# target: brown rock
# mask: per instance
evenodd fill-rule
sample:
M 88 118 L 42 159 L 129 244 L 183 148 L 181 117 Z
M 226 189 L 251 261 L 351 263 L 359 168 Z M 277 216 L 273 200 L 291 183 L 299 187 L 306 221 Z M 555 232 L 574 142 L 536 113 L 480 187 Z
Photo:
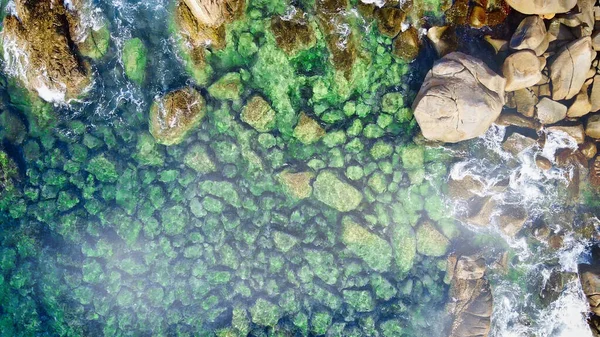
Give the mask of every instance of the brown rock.
M 458 39 L 454 28 L 450 26 L 432 27 L 427 31 L 427 36 L 432 43 L 437 52 L 440 57 L 442 57 L 456 50 L 458 43 Z
M 560 103 L 554 101 L 545 97 L 540 100 L 536 106 L 537 116 L 538 120 L 543 124 L 553 124 L 564 119 L 567 113 L 567 107 Z
M 568 109 L 567 113 L 567 117 L 571 118 L 575 118 L 583 116 L 588 114 L 592 110 L 592 105 L 588 96 L 588 86 L 584 84 L 580 92 L 576 96 L 574 101 Z
M 413 107 L 415 117 L 420 126 L 424 136 L 429 139 L 447 142 L 456 142 L 477 137 L 483 134 L 498 117 L 504 104 L 504 95 L 505 79 L 495 73 L 480 60 L 462 53 L 455 52 L 447 55 L 435 64 L 432 70 L 428 73 L 415 101 Z
M 484 190 L 485 186 L 482 182 L 476 179 L 470 175 L 466 175 L 460 179 L 454 179 L 452 178 L 448 180 L 448 190 L 450 197 L 456 200 L 467 200 L 475 196 L 482 194 Z
M 502 126 L 514 126 L 531 129 L 535 130 L 539 130 L 541 128 L 541 124 L 537 121 L 531 118 L 528 118 L 516 113 L 508 113 L 504 112 L 506 113 L 502 113 L 495 123 Z
M 229 0 L 222 1 L 206 0 L 183 0 L 198 22 L 209 27 L 217 27 L 230 20 L 232 17 L 237 15 L 240 10 L 243 10 L 243 1 Z
M 590 116 L 587 121 L 585 130 L 585 134 L 591 138 L 600 139 L 600 114 L 597 114 Z
M 581 264 L 578 267 L 579 276 L 583 291 L 586 296 L 592 312 L 597 315 L 600 315 L 600 266 L 597 265 Z
M 357 41 L 354 33 L 351 29 L 347 34 L 342 34 L 336 33 L 340 26 L 346 24 L 347 17 L 345 13 L 348 6 L 348 0 L 315 0 L 316 7 L 315 10 L 318 21 L 326 41 L 327 46 L 330 53 L 330 58 L 335 68 L 344 72 L 345 76 L 349 76 L 352 67 L 357 57 Z
M 600 49 L 600 31 L 596 31 L 592 36 L 592 47 L 595 51 L 599 51 Z
M 567 134 L 574 139 L 577 143 L 578 144 L 583 144 L 585 140 L 585 132 L 583 126 L 584 125 L 578 124 L 580 125 L 570 126 L 552 126 L 547 128 L 548 132 L 563 132 Z
M 517 109 L 519 113 L 526 117 L 532 118 L 535 113 L 535 106 L 538 102 L 538 98 L 532 90 L 527 88 L 528 89 L 522 89 L 509 93 L 507 102 L 507 106 L 511 108 Z
M 394 41 L 393 48 L 393 54 L 394 54 L 402 59 L 407 62 L 413 61 L 418 55 L 420 50 L 421 44 L 418 33 L 417 29 L 411 26 L 411 27 L 403 32 L 400 32 Z
M 189 131 L 190 131 L 200 124 L 206 113 L 205 100 L 199 92 L 190 87 L 171 92 L 160 98 L 152 104 L 150 111 L 150 132 L 154 137 L 158 143 L 166 145 L 174 145 L 182 142 Z
M 77 44 L 77 31 L 80 26 L 78 14 L 73 5 L 73 10 L 67 9 L 63 2 L 54 3 L 50 1 L 36 1 L 16 0 L 14 4 L 16 13 L 7 15 L 4 20 L 4 27 L 2 32 L 5 67 L 9 72 L 13 72 L 29 91 L 35 92 L 44 100 L 50 102 L 62 102 L 77 98 L 82 95 L 91 83 L 91 74 L 88 63 L 84 62 L 78 53 Z
M 597 188 L 600 187 L 600 156 L 597 156 L 594 160 L 590 168 L 589 177 L 590 175 L 590 183 L 592 186 Z
M 376 9 L 374 14 L 378 24 L 378 28 L 381 33 L 382 34 L 391 38 L 395 37 L 399 34 L 401 30 L 401 26 L 406 16 L 404 11 L 397 7 L 385 7 Z
M 468 204 L 468 213 L 466 219 L 467 222 L 473 225 L 481 227 L 488 227 L 491 223 L 491 219 L 494 212 L 496 211 L 498 204 L 490 195 L 485 197 L 476 197 L 470 200 Z
M 592 89 L 591 90 L 590 97 L 590 101 L 592 106 L 591 108 L 591 112 L 596 112 L 600 110 L 600 75 L 596 75 L 593 79 Z
M 293 198 L 298 199 L 304 199 L 310 197 L 312 192 L 311 180 L 315 177 L 314 173 L 310 172 L 305 172 L 293 173 L 288 170 L 285 170 L 278 175 L 277 178 L 282 185 L 286 193 Z
M 504 63 L 502 71 L 504 76 L 506 79 L 506 84 L 505 91 L 514 91 L 527 88 L 536 84 L 542 79 L 541 66 L 540 61 L 533 51 L 529 50 L 522 50 L 507 57 Z
M 527 149 L 533 147 L 537 143 L 535 139 L 522 135 L 518 133 L 513 133 L 503 142 L 502 146 L 504 150 L 516 156 Z
M 528 16 L 520 23 L 512 37 L 510 43 L 510 47 L 513 49 L 520 50 L 524 49 L 535 50 L 543 43 L 546 37 L 546 27 L 543 20 L 538 16 Z
M 537 156 L 535 161 L 537 166 L 541 169 L 546 171 L 551 169 L 552 167 L 552 162 L 546 158 L 541 156 Z
M 448 262 L 449 266 L 455 265 L 453 270 L 448 272 L 454 276 L 452 276 L 449 296 L 450 300 L 446 307 L 447 311 L 452 315 L 453 319 L 451 326 L 450 337 L 484 337 L 488 335 L 491 322 L 490 318 L 493 307 L 493 299 L 489 283 L 485 275 L 486 267 L 483 258 L 463 256 L 457 259 L 454 257 L 456 263 Z
M 304 12 L 298 8 L 291 17 L 274 16 L 271 20 L 271 29 L 275 38 L 277 45 L 289 55 L 292 55 L 301 50 L 307 49 L 313 46 L 316 42 L 316 38 L 312 28 L 305 16 Z
M 552 85 L 552 99 L 557 100 L 570 99 L 579 93 L 586 79 L 587 70 L 590 68 L 593 58 L 593 52 L 590 37 L 584 37 L 569 44 L 560 51 L 557 57 L 550 66 Z
M 481 6 L 477 5 L 474 5 L 471 9 L 469 17 L 469 23 L 472 27 L 476 28 L 480 28 L 486 25 L 487 25 L 487 14 L 486 9 Z
M 308 116 L 302 111 L 300 114 L 299 120 L 293 132 L 294 137 L 304 144 L 308 145 L 314 143 L 320 139 L 325 135 L 325 130 L 320 126 L 318 122 Z
M 528 215 L 524 208 L 517 207 L 504 207 L 501 213 L 498 217 L 498 224 L 502 232 L 508 236 L 513 237 L 521 230 L 527 221 Z
M 514 9 L 524 14 L 532 15 L 530 14 L 543 15 L 548 14 L 563 13 L 567 12 L 573 8 L 577 4 L 577 0 L 554 0 L 550 1 L 546 0 L 506 0 L 507 4 Z
M 588 142 L 585 142 L 579 146 L 579 149 L 584 156 L 589 159 L 591 159 L 595 157 L 597 153 L 597 148 L 596 144 L 590 141 L 586 141 Z

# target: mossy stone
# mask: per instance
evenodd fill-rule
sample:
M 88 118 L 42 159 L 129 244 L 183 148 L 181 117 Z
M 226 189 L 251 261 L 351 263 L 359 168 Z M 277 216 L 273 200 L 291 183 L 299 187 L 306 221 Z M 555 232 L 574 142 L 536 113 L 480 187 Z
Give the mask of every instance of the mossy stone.
M 339 179 L 336 174 L 331 171 L 328 170 L 320 172 L 313 184 L 314 194 L 316 199 L 333 208 L 341 212 L 348 212 L 358 208 L 362 200 L 362 194 L 355 188 L 351 185 Z
M 137 38 L 133 38 L 126 41 L 123 46 L 122 59 L 126 76 L 131 80 L 139 85 L 143 83 L 146 75 L 147 57 L 147 49 L 141 39 Z
M 362 259 L 369 267 L 377 271 L 382 272 L 387 271 L 391 265 L 392 257 L 392 249 L 387 241 L 356 223 L 352 218 L 345 216 L 342 221 L 342 241 L 351 252 Z

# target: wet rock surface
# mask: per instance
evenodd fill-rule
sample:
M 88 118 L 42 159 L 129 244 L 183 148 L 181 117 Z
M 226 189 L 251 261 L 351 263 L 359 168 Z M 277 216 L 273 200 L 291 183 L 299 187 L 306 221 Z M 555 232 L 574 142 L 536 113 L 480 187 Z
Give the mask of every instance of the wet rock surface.
M 170 145 L 177 144 L 183 141 L 187 133 L 199 125 L 205 115 L 205 100 L 199 92 L 192 88 L 185 88 L 167 94 L 163 97 L 159 98 L 152 106 L 150 110 L 150 132 L 159 144 Z

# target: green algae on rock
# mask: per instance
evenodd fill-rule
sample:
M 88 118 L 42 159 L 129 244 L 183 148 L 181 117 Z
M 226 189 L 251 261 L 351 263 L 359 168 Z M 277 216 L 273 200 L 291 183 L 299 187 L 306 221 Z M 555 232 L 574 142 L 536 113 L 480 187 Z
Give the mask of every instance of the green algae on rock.
M 339 179 L 335 173 L 328 170 L 326 170 L 319 173 L 313 184 L 314 194 L 316 199 L 333 208 L 341 212 L 346 212 L 357 209 L 362 200 L 363 196 L 358 190 L 351 185 Z
M 81 54 L 95 60 L 101 59 L 108 51 L 110 40 L 110 33 L 108 25 L 106 23 L 99 28 L 92 27 L 87 34 L 83 42 L 79 43 L 79 50 Z
M 147 49 L 142 41 L 138 38 L 133 38 L 126 41 L 123 46 L 122 59 L 126 76 L 139 85 L 142 84 L 145 78 L 147 61 Z
M 275 112 L 263 98 L 259 96 L 253 96 L 242 110 L 241 116 L 241 120 L 260 132 L 267 132 L 273 129 L 275 125 Z
M 427 221 L 423 221 L 416 229 L 416 235 L 417 251 L 421 254 L 428 256 L 441 256 L 445 255 L 449 247 L 450 243 L 448 239 L 444 235 L 439 232 L 431 222 Z
M 293 198 L 298 199 L 305 199 L 311 196 L 313 189 L 311 185 L 311 181 L 314 177 L 314 173 L 310 172 L 303 172 L 293 173 L 288 170 L 285 170 L 277 176 L 278 181 L 282 184 L 286 193 Z
M 158 143 L 166 145 L 174 145 L 182 142 L 188 133 L 199 125 L 206 114 L 205 101 L 201 94 L 193 88 L 188 87 L 171 92 L 155 101 L 150 109 L 150 132 L 154 137 Z
M 364 260 L 369 267 L 377 271 L 382 272 L 387 271 L 391 265 L 392 255 L 392 250 L 388 242 L 364 228 L 349 217 L 342 218 L 342 241 L 351 252 Z

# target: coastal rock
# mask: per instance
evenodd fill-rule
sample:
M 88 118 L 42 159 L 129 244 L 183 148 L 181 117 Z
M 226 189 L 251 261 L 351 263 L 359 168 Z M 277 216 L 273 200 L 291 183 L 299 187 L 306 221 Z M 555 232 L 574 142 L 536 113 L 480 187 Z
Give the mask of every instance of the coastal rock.
M 423 221 L 416 230 L 416 234 L 417 252 L 422 255 L 438 257 L 446 254 L 450 244 L 449 240 L 441 233 L 436 228 L 430 221 Z
M 364 260 L 367 265 L 374 270 L 381 272 L 387 271 L 391 265 L 392 257 L 392 249 L 388 242 L 377 235 L 364 228 L 349 217 L 342 218 L 342 234 L 341 239 L 350 252 Z
M 286 193 L 293 198 L 298 199 L 303 199 L 307 198 L 311 196 L 313 190 L 311 185 L 311 181 L 314 177 L 314 173 L 310 172 L 301 172 L 295 173 L 285 170 L 278 175 L 277 179 L 282 185 Z
M 595 112 L 600 111 L 600 75 L 596 75 L 593 79 L 592 90 L 591 88 L 590 96 L 591 108 L 591 112 Z
M 377 26 L 379 30 L 382 34 L 391 38 L 395 37 L 399 34 L 401 30 L 401 26 L 406 16 L 405 12 L 398 7 L 384 7 L 375 10 L 374 15 L 377 20 Z
M 600 139 L 600 114 L 597 114 L 593 115 L 588 118 L 585 130 L 585 134 L 591 138 Z
M 529 16 L 523 19 L 517 28 L 510 41 L 510 48 L 518 50 L 535 50 L 543 43 L 546 37 L 547 30 L 543 19 L 538 16 Z
M 583 291 L 586 296 L 591 309 L 592 313 L 596 315 L 600 315 L 600 266 L 597 265 L 583 264 L 578 265 L 579 276 Z
M 139 38 L 133 38 L 124 42 L 122 57 L 125 73 L 128 78 L 140 85 L 141 85 L 145 78 L 145 74 L 147 62 L 147 49 L 143 43 Z
M 504 77 L 506 78 L 506 85 L 505 90 L 509 92 L 527 88 L 536 84 L 542 79 L 541 66 L 542 66 L 537 56 L 530 50 L 524 50 L 513 54 L 506 58 L 502 69 Z
M 322 171 L 317 177 L 313 184 L 314 194 L 316 199 L 333 208 L 341 212 L 348 212 L 358 208 L 363 196 L 358 190 L 351 185 L 341 180 L 332 171 Z
M 428 28 L 427 35 L 428 38 L 432 43 L 439 56 L 442 57 L 456 50 L 457 49 L 458 41 L 454 27 L 450 26 L 436 26 L 429 29 Z
M 576 96 L 574 101 L 568 109 L 567 113 L 567 117 L 572 118 L 577 118 L 586 115 L 590 112 L 592 108 L 592 104 L 590 101 L 588 94 L 588 85 L 584 85 L 580 92 Z
M 522 115 L 514 113 L 502 113 L 495 123 L 502 126 L 514 126 L 531 129 L 533 130 L 537 130 L 541 128 L 541 124 L 533 118 L 528 118 Z
M 513 155 L 517 155 L 529 148 L 533 147 L 536 143 L 535 139 L 522 135 L 518 133 L 513 133 L 503 142 L 502 146 L 504 150 L 513 154 Z
M 357 42 L 354 33 L 350 28 L 346 34 L 339 34 L 339 27 L 345 27 L 347 18 L 346 12 L 348 5 L 348 0 L 315 0 L 316 15 L 330 53 L 331 60 L 335 68 L 342 71 L 347 75 L 350 71 L 354 63 L 358 53 Z
M 552 99 L 557 100 L 570 99 L 579 93 L 587 78 L 587 73 L 590 68 L 595 52 L 593 51 L 590 37 L 583 37 L 569 44 L 561 50 L 556 58 L 550 66 L 550 75 L 552 83 Z
M 493 308 L 493 299 L 489 282 L 485 276 L 486 269 L 485 260 L 481 258 L 466 256 L 457 257 L 455 256 L 449 256 L 447 266 L 448 274 L 451 275 L 450 288 L 449 296 L 450 300 L 446 307 L 447 311 L 453 316 L 453 321 L 451 327 L 450 337 L 483 337 L 487 336 L 490 330 L 491 319 L 490 319 Z
M 44 100 L 50 102 L 62 102 L 79 97 L 91 85 L 91 72 L 88 65 L 78 54 L 77 46 L 79 30 L 81 26 L 77 12 L 66 7 L 62 2 L 54 4 L 50 1 L 32 1 L 16 0 L 15 5 L 15 13 L 5 17 L 2 35 L 3 40 L 4 58 L 7 71 L 11 74 L 19 78 L 30 91 L 35 92 Z
M 585 142 L 579 146 L 579 151 L 588 159 L 592 159 L 596 156 L 597 152 L 597 147 L 595 143 L 590 141 L 586 141 L 588 142 Z
M 402 32 L 400 32 L 394 41 L 393 48 L 393 53 L 405 61 L 410 62 L 417 58 L 420 50 L 421 44 L 418 32 L 416 28 L 412 27 Z
M 253 96 L 243 109 L 241 115 L 241 120 L 260 132 L 269 132 L 275 125 L 275 112 L 267 102 L 261 96 Z
M 435 64 L 432 70 L 428 73 L 415 101 L 413 107 L 415 117 L 424 135 L 427 139 L 453 143 L 477 137 L 483 134 L 498 117 L 504 104 L 504 89 L 506 80 L 492 71 L 481 61 L 471 56 L 458 52 L 447 55 Z
M 316 43 L 316 39 L 315 34 L 308 20 L 306 19 L 305 14 L 301 9 L 296 8 L 291 17 L 274 16 L 271 20 L 271 29 L 275 37 L 277 45 L 289 55 L 292 55 L 301 50 L 308 49 Z
M 188 87 L 171 92 L 154 102 L 150 110 L 150 132 L 154 137 L 158 143 L 165 145 L 174 145 L 182 142 L 188 132 L 196 127 L 200 124 L 206 113 L 205 104 L 205 100 L 199 92 L 191 87 Z
M 545 129 L 549 132 L 563 132 L 565 133 L 574 139 L 577 143 L 578 144 L 583 144 L 585 140 L 585 131 L 583 125 L 579 124 L 580 125 L 570 126 L 552 126 Z
M 567 11 L 571 10 L 577 4 L 577 0 L 554 0 L 550 1 L 546 0 L 506 0 L 507 4 L 514 9 L 524 14 L 530 15 L 534 14 L 539 15 L 544 15 L 569 12 Z
M 567 107 L 560 103 L 554 101 L 544 96 L 536 106 L 537 112 L 537 117 L 539 121 L 543 124 L 553 124 L 566 118 L 567 112 Z
M 510 92 L 507 96 L 507 101 L 506 105 L 511 108 L 515 109 L 522 115 L 529 118 L 533 117 L 535 113 L 535 106 L 538 102 L 538 98 L 534 91 L 530 89 L 526 88 Z
M 320 126 L 318 122 L 308 116 L 303 112 L 301 112 L 298 123 L 295 128 L 293 132 L 294 137 L 304 144 L 307 145 L 312 144 L 322 138 L 325 134 L 325 130 Z

